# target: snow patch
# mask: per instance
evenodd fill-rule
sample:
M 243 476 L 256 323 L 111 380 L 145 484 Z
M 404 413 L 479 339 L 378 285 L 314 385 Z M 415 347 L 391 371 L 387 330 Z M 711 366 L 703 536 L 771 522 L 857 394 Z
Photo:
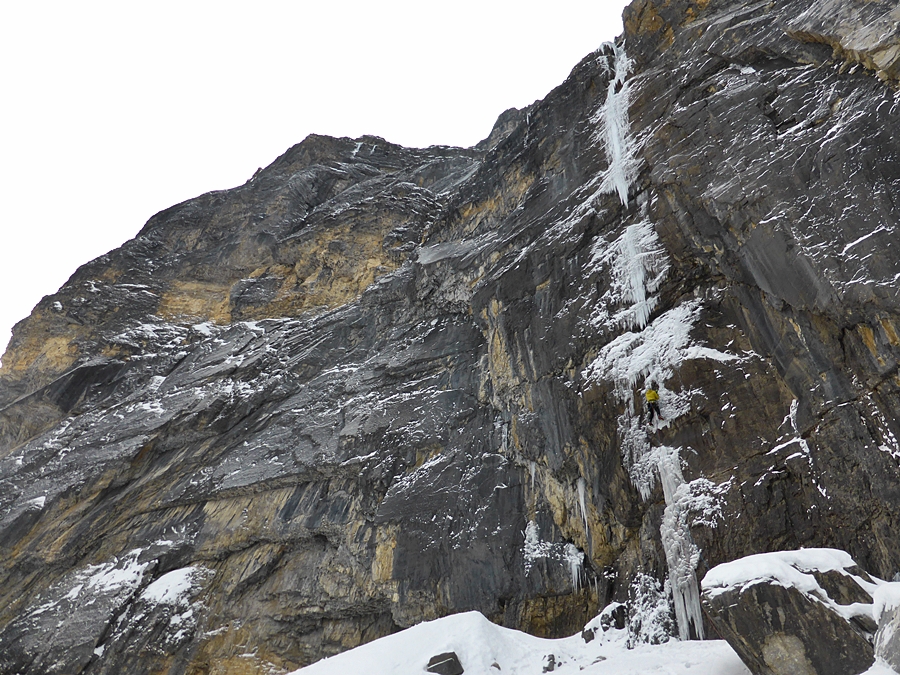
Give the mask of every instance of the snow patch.
M 24 503 L 25 510 L 41 510 L 44 508 L 46 501 L 46 496 L 40 496 L 29 500 Z
M 213 337 L 214 333 L 215 324 L 211 322 L 204 322 L 202 323 L 191 325 L 191 329 L 195 332 L 205 337 Z
M 185 567 L 167 573 L 149 585 L 141 594 L 141 599 L 153 604 L 163 604 L 177 606 L 186 605 L 191 592 L 196 587 L 196 583 L 202 571 L 195 567 Z
M 123 562 L 116 560 L 98 565 L 90 566 L 78 577 L 84 581 L 87 589 L 101 593 L 112 593 L 124 589 L 133 590 L 140 585 L 144 572 L 150 563 L 138 562 L 138 556 L 142 549 L 136 549 L 125 556 Z

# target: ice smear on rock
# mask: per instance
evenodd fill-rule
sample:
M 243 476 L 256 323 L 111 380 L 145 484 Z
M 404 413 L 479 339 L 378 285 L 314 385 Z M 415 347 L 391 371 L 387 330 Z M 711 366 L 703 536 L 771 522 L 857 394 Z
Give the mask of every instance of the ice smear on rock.
M 535 562 L 540 559 L 546 559 L 559 561 L 566 565 L 570 575 L 573 589 L 576 591 L 580 589 L 583 563 L 584 559 L 584 553 L 571 543 L 564 544 L 547 542 L 540 539 L 540 529 L 536 521 L 529 521 L 524 532 L 524 540 L 523 555 L 526 575 L 529 574 Z
M 724 362 L 739 360 L 738 356 L 695 344 L 690 340 L 690 332 L 699 317 L 701 306 L 699 300 L 689 300 L 660 315 L 640 332 L 626 332 L 616 338 L 603 348 L 598 356 L 588 367 L 585 373 L 588 379 L 613 382 L 619 399 L 624 403 L 630 400 L 634 389 L 640 381 L 653 380 L 663 385 L 665 381 L 673 377 L 678 367 L 685 361 L 695 359 L 708 359 Z
M 645 327 L 660 299 L 652 294 L 659 290 L 669 268 L 668 261 L 652 223 L 645 219 L 638 223 L 628 226 L 623 234 L 611 244 L 601 237 L 592 247 L 592 257 L 588 267 L 588 272 L 599 270 L 607 266 L 611 267 L 612 284 L 610 289 L 601 299 L 591 320 L 596 325 L 620 325 L 628 329 Z M 607 307 L 621 304 L 627 305 L 608 320 Z
M 525 571 L 526 575 L 529 573 L 535 561 L 542 558 L 550 557 L 553 546 L 550 542 L 544 542 L 540 540 L 539 527 L 535 521 L 528 521 L 524 535 L 525 539 L 523 552 L 525 564 Z
M 885 582 L 878 587 L 873 596 L 873 612 L 876 622 L 881 623 L 882 615 L 886 612 L 894 611 L 895 609 L 900 608 L 900 582 Z

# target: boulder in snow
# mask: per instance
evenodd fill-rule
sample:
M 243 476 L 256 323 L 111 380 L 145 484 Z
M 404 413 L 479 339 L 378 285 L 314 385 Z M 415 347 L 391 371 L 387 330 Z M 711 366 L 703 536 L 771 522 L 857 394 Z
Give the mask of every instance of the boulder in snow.
M 856 675 L 869 669 L 874 661 L 873 634 L 875 627 L 872 595 L 883 582 L 871 578 L 857 566 L 847 553 L 832 549 L 807 549 L 798 551 L 770 553 L 750 556 L 718 566 L 709 571 L 702 582 L 702 603 L 720 636 L 728 642 L 755 675 Z
M 435 656 L 430 659 L 426 669 L 429 673 L 435 673 L 439 675 L 461 675 L 465 672 L 455 652 L 447 652 Z

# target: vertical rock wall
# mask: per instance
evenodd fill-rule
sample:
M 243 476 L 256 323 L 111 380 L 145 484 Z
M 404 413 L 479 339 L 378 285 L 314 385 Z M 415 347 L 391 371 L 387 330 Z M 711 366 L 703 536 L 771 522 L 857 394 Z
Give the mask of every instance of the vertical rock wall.
M 897 428 L 900 255 L 894 253 L 900 185 L 900 112 L 891 53 L 898 34 L 889 2 L 867 2 L 863 13 L 838 12 L 827 2 L 636 1 L 626 10 L 624 38 L 586 57 L 561 86 L 526 110 L 504 113 L 490 138 L 474 148 L 403 149 L 379 139 L 308 138 L 237 189 L 202 196 L 156 215 L 133 241 L 81 268 L 16 328 L 0 377 L 0 673 L 263 673 L 290 669 L 426 619 L 475 608 L 497 622 L 549 637 L 574 633 L 611 599 L 625 601 L 652 578 L 669 580 L 682 637 L 701 635 L 695 581 L 709 566 L 750 553 L 814 545 L 841 547 L 871 572 L 890 579 L 900 566 L 893 526 L 900 513 Z M 641 393 L 650 379 L 659 383 L 664 421 L 648 428 Z

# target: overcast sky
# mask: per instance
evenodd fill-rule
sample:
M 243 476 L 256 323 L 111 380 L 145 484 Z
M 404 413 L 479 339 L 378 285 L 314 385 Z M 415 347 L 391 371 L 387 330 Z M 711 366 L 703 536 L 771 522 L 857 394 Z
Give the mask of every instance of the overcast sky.
M 355 137 L 369 133 L 406 146 L 473 145 L 488 134 L 497 116 L 507 108 L 526 106 L 560 84 L 581 58 L 621 33 L 622 0 L 531 2 L 496 0 L 457 0 L 452 3 L 388 0 L 378 2 L 157 0 L 151 3 L 35 0 L 3 3 L 0 13 L 0 288 L 0 350 L 7 343 L 12 325 L 29 314 L 41 297 L 57 290 L 79 266 L 132 238 L 153 213 L 208 191 L 237 186 L 310 133 Z

